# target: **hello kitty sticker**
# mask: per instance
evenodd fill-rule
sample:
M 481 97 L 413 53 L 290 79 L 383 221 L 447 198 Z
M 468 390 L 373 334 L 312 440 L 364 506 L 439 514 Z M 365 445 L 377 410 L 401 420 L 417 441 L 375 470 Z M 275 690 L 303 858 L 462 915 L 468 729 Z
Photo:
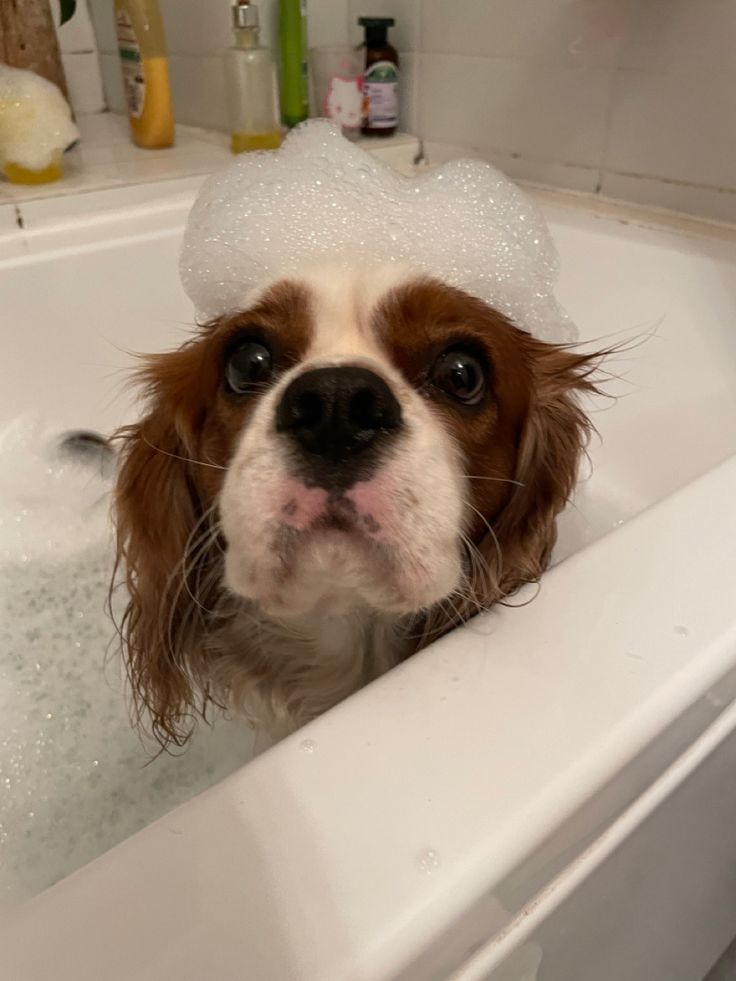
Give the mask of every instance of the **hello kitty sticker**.
M 326 116 L 341 125 L 344 130 L 358 130 L 362 123 L 363 83 L 362 75 L 351 77 L 333 76 L 330 80 L 324 107 Z

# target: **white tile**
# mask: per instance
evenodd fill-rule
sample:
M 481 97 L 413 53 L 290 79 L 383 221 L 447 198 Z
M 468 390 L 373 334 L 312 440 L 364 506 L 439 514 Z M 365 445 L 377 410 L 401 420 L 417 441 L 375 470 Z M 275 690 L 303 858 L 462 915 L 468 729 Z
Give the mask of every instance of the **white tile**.
M 686 68 L 707 65 L 727 65 L 733 61 L 736 41 L 736 0 L 648 0 L 633 4 L 630 35 L 622 53 L 620 64 L 624 67 L 637 68 L 651 72 L 673 69 L 680 71 Z
M 75 113 L 86 113 L 103 111 L 106 105 L 98 57 L 94 51 L 89 53 L 63 53 L 62 57 L 71 103 Z
M 736 192 L 721 191 L 711 188 L 693 186 L 650 178 L 643 178 L 604 172 L 602 178 L 601 192 L 604 196 L 668 209 L 674 211 L 727 222 L 736 222 Z
M 115 53 L 101 53 L 99 58 L 105 98 L 108 108 L 117 111 L 124 111 L 126 105 L 122 80 L 122 76 L 119 55 Z
M 86 0 L 78 0 L 76 10 L 72 18 L 57 29 L 60 48 L 63 53 L 82 52 L 88 52 L 96 50 L 96 39 Z M 59 4 L 52 4 L 58 22 Z
M 309 47 L 321 45 L 335 45 L 348 43 L 348 0 L 307 0 Z
M 170 55 L 169 65 L 175 120 L 180 123 L 225 130 L 228 126 L 225 81 L 222 57 L 216 56 L 203 57 L 180 55 Z
M 206 4 L 200 0 L 160 0 L 168 53 L 173 54 L 222 56 L 224 50 L 233 44 L 231 0 L 210 0 Z M 308 31 L 309 45 L 346 43 L 347 0 L 311 0 L 308 4 Z M 276 53 L 278 46 L 278 0 L 258 0 L 261 31 L 260 42 Z
M 609 69 L 571 68 L 511 59 L 474 58 L 451 55 L 423 55 L 421 61 L 420 116 L 420 137 L 472 147 L 490 147 L 501 151 L 565 163 L 594 167 L 600 163 L 604 144 L 606 116 L 613 73 Z
M 233 39 L 230 0 L 209 0 L 205 3 L 200 0 L 159 0 L 165 31 L 167 50 L 169 54 L 206 55 L 222 55 L 226 47 L 232 45 Z M 258 3 L 262 20 L 268 21 L 266 6 L 262 1 Z
M 529 157 L 516 154 L 504 154 L 497 152 L 485 154 L 484 157 L 513 179 L 518 181 L 591 193 L 597 190 L 600 179 L 600 170 L 596 167 L 585 167 Z
M 617 78 L 609 141 L 605 163 L 606 169 L 653 177 L 732 188 L 736 187 L 736 128 L 734 124 L 734 93 L 736 89 L 736 61 L 725 69 L 705 62 L 695 70 L 678 74 L 651 74 L 639 71 L 621 71 Z
M 393 17 L 396 22 L 395 26 L 389 29 L 389 40 L 398 51 L 417 51 L 420 46 L 420 8 L 421 0 L 349 0 L 349 26 L 351 42 L 357 44 L 363 41 L 364 31 L 357 23 L 359 17 Z
M 410 52 L 400 52 L 400 110 L 399 129 L 407 133 L 418 134 L 419 130 L 419 83 L 421 54 Z
M 485 160 L 493 164 L 514 180 L 529 183 L 592 193 L 596 190 L 599 179 L 599 168 L 568 165 L 487 149 L 468 150 L 467 147 L 424 141 L 424 155 L 430 165 L 439 165 L 462 157 Z
M 633 0 L 462 0 L 458 5 L 442 0 L 423 0 L 421 12 L 422 27 L 421 46 L 423 51 L 471 55 L 531 58 L 559 64 L 576 64 L 607 66 L 615 64 L 622 44 L 628 33 L 628 10 Z
M 112 0 L 89 0 L 90 13 L 97 40 L 98 49 L 102 52 L 117 52 L 117 43 L 114 18 L 114 8 Z

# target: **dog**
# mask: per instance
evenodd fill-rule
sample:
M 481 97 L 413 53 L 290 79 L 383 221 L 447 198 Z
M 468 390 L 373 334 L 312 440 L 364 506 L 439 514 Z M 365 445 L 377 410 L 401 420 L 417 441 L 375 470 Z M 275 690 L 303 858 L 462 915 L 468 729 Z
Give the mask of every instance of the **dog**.
M 449 630 L 540 577 L 549 562 L 556 535 L 555 520 L 572 493 L 591 427 L 580 397 L 596 392 L 595 373 L 601 355 L 538 340 L 476 297 L 429 276 L 391 265 L 352 270 L 325 265 L 261 285 L 234 311 L 206 323 L 179 350 L 147 357 L 136 377 L 147 397 L 144 418 L 121 431 L 121 460 L 114 497 L 118 564 L 130 599 L 119 627 L 139 720 L 149 715 L 153 732 L 164 746 L 183 744 L 209 705 L 220 705 L 270 733 L 286 733 L 304 724 Z

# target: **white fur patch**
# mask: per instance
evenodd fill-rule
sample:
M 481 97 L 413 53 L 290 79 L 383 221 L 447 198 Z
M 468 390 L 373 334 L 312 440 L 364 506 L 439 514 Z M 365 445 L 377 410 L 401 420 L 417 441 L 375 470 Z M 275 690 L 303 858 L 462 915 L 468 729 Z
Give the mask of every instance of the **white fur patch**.
M 456 589 L 461 573 L 458 539 L 463 519 L 463 479 L 457 448 L 426 403 L 390 363 L 372 329 L 372 313 L 388 291 L 411 278 L 411 271 L 392 267 L 352 273 L 342 269 L 309 270 L 295 280 L 308 288 L 314 328 L 313 340 L 304 360 L 285 374 L 259 402 L 241 438 L 227 475 L 220 499 L 221 522 L 227 542 L 225 582 L 232 591 L 257 604 L 266 614 L 286 618 L 309 615 L 319 608 L 337 612 L 364 605 L 382 614 L 404 614 L 426 609 Z M 321 495 L 308 488 L 295 492 L 287 444 L 275 427 L 275 412 L 286 387 L 300 374 L 325 365 L 358 365 L 372 370 L 386 381 L 401 406 L 403 427 L 375 474 L 343 495 L 343 505 L 356 509 L 358 531 L 314 527 L 327 504 Z

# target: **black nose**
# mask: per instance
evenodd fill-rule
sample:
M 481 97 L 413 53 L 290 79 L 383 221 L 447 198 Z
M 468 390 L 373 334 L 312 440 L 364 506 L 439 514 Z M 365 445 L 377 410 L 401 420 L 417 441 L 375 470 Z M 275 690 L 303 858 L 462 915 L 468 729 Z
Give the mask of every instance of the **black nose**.
M 279 432 L 289 435 L 303 451 L 337 463 L 352 455 L 361 453 L 374 445 L 378 437 L 393 434 L 401 426 L 401 408 L 387 384 L 374 372 L 360 367 L 344 366 L 313 369 L 299 376 L 285 390 L 276 413 L 276 427 Z

